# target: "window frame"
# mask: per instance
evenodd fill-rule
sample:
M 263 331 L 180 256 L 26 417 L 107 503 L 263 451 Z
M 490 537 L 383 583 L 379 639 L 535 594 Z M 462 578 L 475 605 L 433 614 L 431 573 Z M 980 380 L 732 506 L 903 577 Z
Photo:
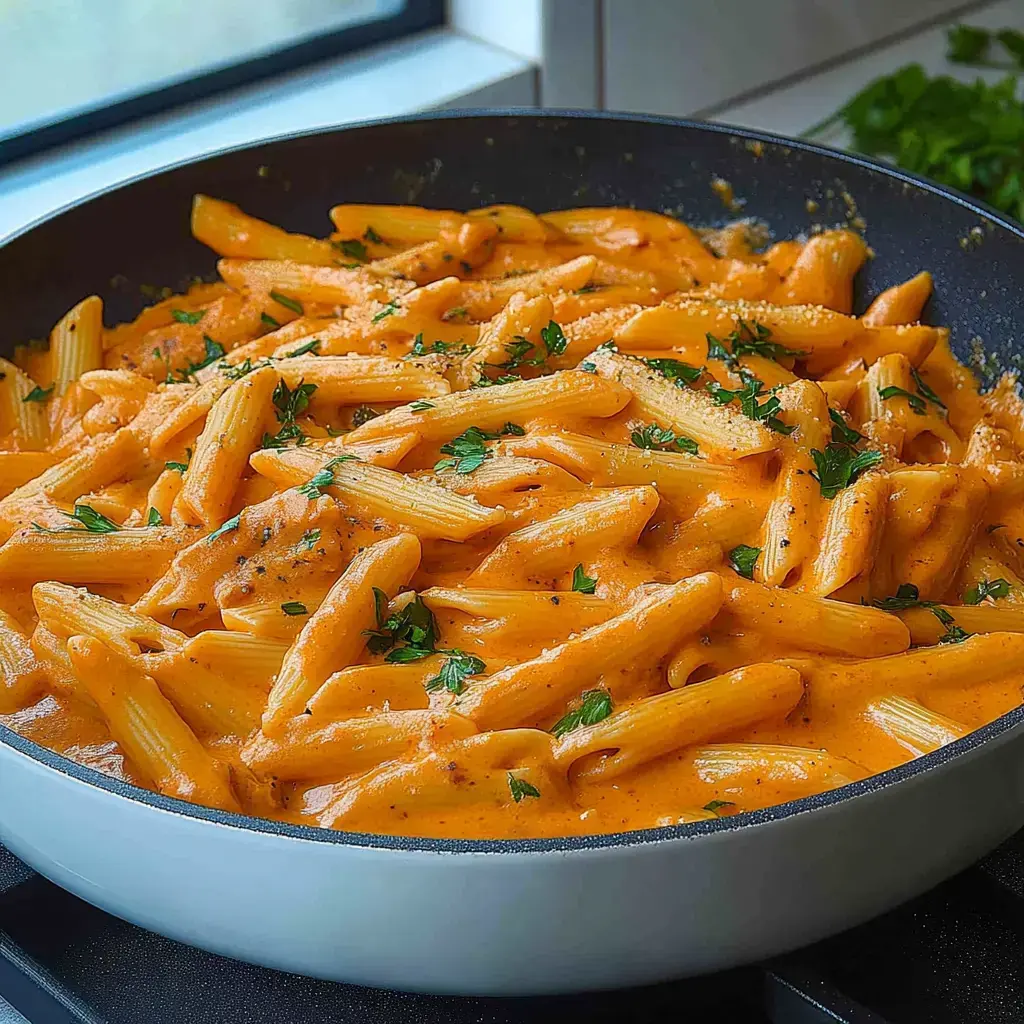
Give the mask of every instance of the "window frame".
M 272 51 L 211 68 L 200 73 L 153 85 L 98 103 L 56 114 L 19 128 L 0 129 L 0 167 L 52 147 L 65 145 L 78 139 L 242 87 L 266 79 L 373 46 L 442 26 L 446 23 L 446 0 L 404 0 L 404 7 L 395 14 L 361 24 L 346 26 L 295 42 Z

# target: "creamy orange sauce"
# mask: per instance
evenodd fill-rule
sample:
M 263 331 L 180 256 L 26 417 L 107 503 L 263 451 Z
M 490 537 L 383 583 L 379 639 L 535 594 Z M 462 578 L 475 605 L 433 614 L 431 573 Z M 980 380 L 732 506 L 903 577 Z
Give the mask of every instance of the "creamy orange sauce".
M 1024 416 L 1012 380 L 983 396 L 938 329 L 914 326 L 932 285 L 926 273 L 881 295 L 861 319 L 850 315 L 851 282 L 867 251 L 857 235 L 840 230 L 754 252 L 740 229 L 715 235 L 717 255 L 687 225 L 658 214 L 598 208 L 539 216 L 512 206 L 463 214 L 394 207 L 337 206 L 331 240 L 288 234 L 221 202 L 198 197 L 192 230 L 222 256 L 222 282 L 168 298 L 124 326 L 102 327 L 99 299 L 87 299 L 55 327 L 49 351 L 19 349 L 0 386 L 0 724 L 105 773 L 187 800 L 289 821 L 357 831 L 472 838 L 610 833 L 736 813 L 820 792 L 893 767 L 978 728 L 1019 704 L 1024 656 Z

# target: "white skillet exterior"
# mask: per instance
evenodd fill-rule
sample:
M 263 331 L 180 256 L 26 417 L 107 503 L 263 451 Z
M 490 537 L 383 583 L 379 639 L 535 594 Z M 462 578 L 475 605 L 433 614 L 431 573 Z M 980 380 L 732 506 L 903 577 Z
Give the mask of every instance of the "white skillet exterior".
M 52 754 L 0 727 L 0 841 L 41 874 L 105 910 L 160 933 L 225 955 L 322 978 L 398 989 L 461 994 L 526 994 L 564 992 L 649 983 L 752 961 L 816 940 L 882 912 L 962 869 L 1024 824 L 1024 710 L 1019 709 L 976 733 L 914 763 L 824 796 L 713 822 L 605 837 L 517 842 L 451 842 L 354 835 L 287 826 L 195 807 L 118 783 Z

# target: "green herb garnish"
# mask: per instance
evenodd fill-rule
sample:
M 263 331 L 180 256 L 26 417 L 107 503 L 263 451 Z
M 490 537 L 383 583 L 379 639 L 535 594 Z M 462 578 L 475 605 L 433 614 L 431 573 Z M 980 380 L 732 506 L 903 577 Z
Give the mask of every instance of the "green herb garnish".
M 486 447 L 485 441 L 496 439 L 499 435 L 472 426 L 464 432 L 441 446 L 440 452 L 450 457 L 439 460 L 434 467 L 435 472 L 452 469 L 459 474 L 469 474 L 481 466 L 485 460 L 494 454 Z
M 425 682 L 424 686 L 428 693 L 444 689 L 453 694 L 459 695 L 465 690 L 465 680 L 469 677 L 483 673 L 486 668 L 485 663 L 479 658 L 456 649 L 450 651 L 439 673 Z
M 380 413 L 365 404 L 359 406 L 353 411 L 351 419 L 353 427 L 357 427 L 361 426 L 380 415 Z
M 302 344 L 288 353 L 288 357 L 294 357 L 317 351 L 321 343 L 320 339 L 314 338 Z
M 918 415 L 924 415 L 926 411 L 926 407 L 925 400 L 920 396 L 910 392 L 898 386 L 893 385 L 878 389 L 878 394 L 883 401 L 899 397 L 905 398 L 908 402 L 913 412 Z
M 365 240 L 375 244 L 385 244 L 383 239 L 371 226 L 367 226 L 363 236 Z
M 51 396 L 56 386 L 52 384 L 49 388 L 43 389 L 37 385 L 30 390 L 22 399 L 22 403 L 35 402 L 44 402 Z
M 287 616 L 299 616 L 308 614 L 307 608 L 302 602 L 296 601 L 289 601 L 281 604 L 281 609 Z
M 702 809 L 716 814 L 720 809 L 735 806 L 734 802 L 715 799 L 710 801 L 704 805 Z
M 392 301 L 387 304 L 371 318 L 371 323 L 376 324 L 385 318 L 398 312 L 399 306 L 396 301 Z
M 165 522 L 159 510 L 154 507 L 150 507 L 148 511 L 146 523 L 148 527 L 165 525 Z
M 584 692 L 581 696 L 578 704 L 554 724 L 550 731 L 557 739 L 580 727 L 596 724 L 609 716 L 614 708 L 610 694 L 605 689 L 593 689 Z
M 304 551 L 311 551 L 320 540 L 321 534 L 320 528 L 314 528 L 304 531 L 297 545 L 297 550 Z
M 269 293 L 269 297 L 280 305 L 299 315 L 303 315 L 304 311 L 303 305 L 298 301 L 272 289 Z
M 364 635 L 368 636 L 367 647 L 373 655 L 388 652 L 385 661 L 392 663 L 400 663 L 421 659 L 435 653 L 438 633 L 433 615 L 418 595 L 400 610 L 385 618 L 388 601 L 385 593 L 375 591 L 374 595 L 378 624 L 377 629 L 365 631 Z
M 811 453 L 817 470 L 811 474 L 819 483 L 822 497 L 829 499 L 835 498 L 839 491 L 853 483 L 865 470 L 877 465 L 883 461 L 883 454 L 878 451 L 870 450 L 858 452 L 845 444 L 829 443 L 823 452 L 812 448 Z
M 513 799 L 518 804 L 524 797 L 535 798 L 539 798 L 541 794 L 537 788 L 527 781 L 514 776 L 510 770 L 507 774 L 508 785 Z
M 240 518 L 241 512 L 225 521 L 219 528 L 208 535 L 207 540 L 210 543 L 224 534 L 237 530 L 240 524 Z
M 631 441 L 634 446 L 643 449 L 664 451 L 673 446 L 681 451 L 694 455 L 698 454 L 698 443 L 685 435 L 678 435 L 670 429 L 661 427 L 653 422 L 644 427 L 631 432 Z
M 541 328 L 540 333 L 542 341 L 547 351 L 548 356 L 558 356 L 563 354 L 566 350 L 568 342 L 560 325 L 552 320 L 546 326 Z
M 283 448 L 288 440 L 301 440 L 305 437 L 295 418 L 304 413 L 308 407 L 310 399 L 317 389 L 317 385 L 300 382 L 295 389 L 290 389 L 282 378 L 275 387 L 272 397 L 276 418 L 281 425 L 276 435 L 264 433 L 261 448 Z
M 116 523 L 86 504 L 75 504 L 73 513 L 62 512 L 62 514 L 81 523 L 85 530 L 92 533 L 108 533 L 117 532 L 120 528 Z
M 206 310 L 188 311 L 177 309 L 171 309 L 171 316 L 175 321 L 189 325 L 196 325 L 204 318 Z
M 588 577 L 585 572 L 583 564 L 579 563 L 574 567 L 571 586 L 572 591 L 590 595 L 594 594 L 598 581 L 597 577 Z
M 331 244 L 344 255 L 350 259 L 361 263 L 366 262 L 369 258 L 365 244 L 361 241 L 357 239 L 348 239 L 334 242 Z
M 703 367 L 697 368 L 677 359 L 667 358 L 648 358 L 643 361 L 650 367 L 679 386 L 695 383 L 705 371 Z
M 262 323 L 266 326 L 276 329 L 281 326 L 280 322 L 266 312 L 262 312 L 260 318 Z
M 414 412 L 423 412 L 437 407 L 433 403 L 423 400 L 417 400 L 410 404 L 410 410 Z
M 758 547 L 740 544 L 729 551 L 728 556 L 730 566 L 740 575 L 752 581 L 756 563 L 762 549 Z
M 831 439 L 834 443 L 854 446 L 860 441 L 864 439 L 864 435 L 848 425 L 840 412 L 833 408 L 829 408 L 829 415 L 833 425 L 832 428 Z
M 747 417 L 765 424 L 769 429 L 780 434 L 789 435 L 796 429 L 794 425 L 788 425 L 781 421 L 776 414 L 781 408 L 781 401 L 774 394 L 763 403 L 758 404 L 758 398 L 767 393 L 762 390 L 763 382 L 749 374 L 743 377 L 743 386 L 739 389 L 731 390 L 725 388 L 716 381 L 707 382 L 706 389 L 717 405 L 725 405 L 735 400 L 739 400 L 741 410 Z
M 987 598 L 1000 598 L 1005 597 L 1009 594 L 1011 587 L 1010 583 L 1003 577 L 992 581 L 982 580 L 969 588 L 963 596 L 963 603 L 969 605 L 976 605 Z

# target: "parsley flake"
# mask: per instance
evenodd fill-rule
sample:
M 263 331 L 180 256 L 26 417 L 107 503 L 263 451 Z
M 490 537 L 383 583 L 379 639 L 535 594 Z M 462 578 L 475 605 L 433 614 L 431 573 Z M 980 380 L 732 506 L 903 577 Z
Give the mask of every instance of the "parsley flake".
M 392 301 L 387 304 L 371 318 L 371 323 L 376 324 L 385 318 L 399 312 L 399 306 L 396 302 Z
M 374 630 L 368 630 L 363 634 L 368 636 L 367 647 L 372 654 L 386 653 L 385 661 L 391 663 L 402 663 L 421 659 L 436 653 L 437 625 L 433 615 L 418 595 L 400 610 L 385 618 L 388 602 L 383 591 L 374 591 L 378 627 Z
M 288 353 L 288 357 L 295 357 L 312 352 L 316 352 L 319 348 L 321 344 L 320 339 L 314 338 L 302 344 Z
M 321 534 L 320 528 L 313 528 L 305 531 L 302 535 L 297 545 L 297 550 L 304 551 L 311 551 L 320 540 Z
M 178 309 L 171 309 L 172 318 L 177 322 L 189 325 L 196 325 L 205 317 L 206 310 L 189 311 Z
M 269 293 L 269 297 L 280 305 L 301 316 L 304 312 L 304 306 L 298 301 L 272 289 Z
M 1005 597 L 1009 594 L 1011 587 L 1010 583 L 1003 577 L 992 581 L 982 580 L 970 587 L 963 596 L 963 603 L 969 605 L 977 605 L 987 598 L 995 599 Z
M 220 527 L 207 536 L 207 541 L 211 542 L 223 535 L 238 529 L 240 524 L 240 518 L 241 512 L 225 521 Z
M 703 367 L 697 368 L 680 360 L 669 358 L 650 358 L 643 360 L 648 366 L 680 387 L 686 384 L 695 383 L 705 371 Z
M 925 400 L 920 396 L 895 385 L 891 385 L 883 388 L 878 388 L 878 394 L 883 401 L 899 397 L 905 398 L 913 412 L 918 415 L 924 415 L 926 411 L 926 407 Z
M 525 798 L 539 798 L 541 794 L 539 790 L 529 782 L 513 775 L 512 772 L 507 772 L 507 778 L 508 784 L 513 800 L 518 804 Z
M 605 689 L 594 689 L 583 692 L 578 704 L 554 724 L 550 731 L 557 739 L 580 727 L 592 725 L 604 720 L 612 713 L 613 705 L 611 695 Z
M 365 240 L 375 244 L 386 244 L 383 239 L 372 227 L 368 225 L 363 235 Z
M 87 504 L 75 504 L 73 513 L 62 512 L 62 514 L 81 523 L 85 530 L 92 533 L 108 533 L 117 532 L 120 528 L 117 524 Z
M 541 338 L 549 356 L 558 356 L 563 354 L 568 346 L 568 342 L 559 323 L 551 320 L 546 327 L 542 327 L 540 331 Z
M 574 567 L 571 586 L 572 591 L 584 594 L 590 595 L 594 594 L 598 581 L 597 577 L 588 577 L 585 572 L 583 564 L 579 563 Z
M 361 263 L 366 262 L 369 258 L 365 244 L 358 239 L 347 239 L 334 242 L 331 244 L 336 248 L 344 255 L 350 259 Z
M 844 444 L 829 443 L 824 450 L 811 449 L 811 455 L 817 470 L 811 474 L 819 483 L 822 497 L 829 499 L 835 498 L 839 491 L 853 483 L 864 471 L 877 465 L 883 461 L 883 455 L 880 451 L 869 450 L 858 452 Z
M 475 426 L 471 426 L 464 432 L 441 446 L 440 453 L 450 457 L 439 460 L 434 467 L 436 473 L 450 468 L 459 474 L 468 474 L 479 468 L 487 458 L 493 455 L 484 442 L 495 439 L 500 435 L 482 430 Z
M 740 575 L 752 581 L 756 562 L 763 549 L 756 547 L 742 544 L 735 547 L 728 552 L 729 565 Z
M 437 407 L 434 404 L 424 400 L 417 400 L 410 404 L 410 410 L 417 413 L 426 411 Z
M 425 688 L 429 693 L 444 689 L 457 696 L 465 690 L 465 680 L 469 677 L 483 673 L 486 668 L 485 663 L 479 658 L 456 649 L 450 651 L 439 673 L 425 682 Z
M 653 422 L 644 427 L 631 432 L 631 441 L 634 446 L 642 449 L 663 451 L 673 446 L 684 452 L 694 455 L 698 454 L 698 443 L 685 435 L 677 435 L 673 430 L 661 427 Z
M 46 389 L 41 388 L 37 385 L 30 390 L 22 399 L 22 403 L 35 402 L 45 402 L 51 395 L 55 388 L 55 384 Z
M 832 442 L 854 446 L 860 441 L 864 439 L 864 435 L 848 425 L 840 412 L 833 408 L 829 408 L 829 415 L 833 425 L 831 436 Z
M 159 510 L 154 507 L 150 507 L 148 511 L 146 523 L 148 527 L 165 525 L 165 522 Z

